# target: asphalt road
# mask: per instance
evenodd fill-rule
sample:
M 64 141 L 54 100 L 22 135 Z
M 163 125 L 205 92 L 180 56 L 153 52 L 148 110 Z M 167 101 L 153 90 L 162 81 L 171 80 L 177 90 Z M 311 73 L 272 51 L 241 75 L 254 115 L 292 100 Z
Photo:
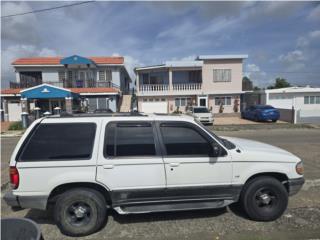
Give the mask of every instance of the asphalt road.
M 307 182 L 300 193 L 290 198 L 288 210 L 281 218 L 273 222 L 264 223 L 250 221 L 238 210 L 233 207 L 213 210 L 147 214 L 123 216 L 110 212 L 106 227 L 99 232 L 81 239 L 156 239 L 263 239 L 320 239 L 320 129 L 276 129 L 274 130 L 249 130 L 226 132 L 215 132 L 219 135 L 247 138 L 272 144 L 283 148 L 294 153 L 304 160 L 305 170 L 305 175 Z M 2 201 L 2 217 L 27 217 L 36 221 L 40 226 L 45 239 L 74 239 L 62 235 L 52 221 L 50 213 L 36 210 L 23 210 L 14 212 Z M 3 191 L 9 187 L 5 184 L 8 180 L 7 169 L 7 163 L 12 150 L 19 138 L 2 138 L 1 167 Z

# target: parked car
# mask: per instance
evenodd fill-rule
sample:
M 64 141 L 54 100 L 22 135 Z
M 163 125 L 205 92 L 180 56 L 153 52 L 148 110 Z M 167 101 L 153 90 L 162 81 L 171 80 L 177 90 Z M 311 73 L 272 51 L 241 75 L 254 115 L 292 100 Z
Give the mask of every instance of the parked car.
M 212 112 L 208 110 L 208 108 L 199 106 L 201 107 L 191 107 L 188 112 L 189 115 L 191 115 L 197 120 L 203 123 L 208 124 L 213 124 L 214 121 L 213 114 Z
M 243 118 L 256 121 L 270 121 L 275 122 L 280 119 L 280 114 L 279 110 L 269 105 L 254 105 L 256 106 L 252 106 L 246 109 L 241 113 L 242 117 Z
M 120 214 L 129 214 L 155 212 L 219 208 L 238 202 L 252 220 L 263 221 L 272 221 L 281 216 L 287 207 L 289 195 L 296 194 L 304 183 L 302 162 L 300 158 L 280 148 L 254 141 L 228 137 L 219 137 L 193 118 L 185 115 L 174 116 L 166 115 L 133 115 L 121 113 L 111 115 L 57 116 L 46 117 L 33 122 L 18 142 L 10 160 L 10 176 L 12 189 L 3 196 L 7 204 L 14 207 L 40 209 L 45 210 L 53 207 L 54 219 L 62 233 L 73 236 L 82 236 L 96 232 L 104 226 L 108 214 L 112 208 Z

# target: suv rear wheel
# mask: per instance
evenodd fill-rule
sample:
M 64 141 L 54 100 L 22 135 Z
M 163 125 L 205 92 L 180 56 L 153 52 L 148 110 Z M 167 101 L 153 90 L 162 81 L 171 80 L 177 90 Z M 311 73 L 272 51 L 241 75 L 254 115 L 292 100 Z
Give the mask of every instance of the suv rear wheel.
M 102 194 L 95 190 L 84 188 L 76 188 L 68 191 L 59 196 L 56 202 L 54 210 L 54 218 L 56 222 L 62 233 L 71 236 L 82 236 L 91 234 L 95 232 L 100 229 L 103 225 L 105 221 L 106 217 L 106 203 L 104 198 Z
M 272 221 L 280 217 L 287 208 L 288 200 L 288 195 L 287 191 L 285 187 L 281 182 L 276 179 L 272 177 L 259 177 L 249 181 L 244 187 L 243 191 L 240 198 L 240 202 L 242 207 L 248 215 L 250 219 L 258 221 Z

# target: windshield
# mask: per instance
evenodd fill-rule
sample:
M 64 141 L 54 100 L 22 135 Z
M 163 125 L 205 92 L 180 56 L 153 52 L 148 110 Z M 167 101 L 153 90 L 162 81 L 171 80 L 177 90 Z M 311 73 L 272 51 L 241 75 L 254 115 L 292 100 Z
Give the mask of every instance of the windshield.
M 206 108 L 194 108 L 193 112 L 194 110 L 194 113 L 209 113 L 209 110 Z
M 195 120 L 200 126 L 207 130 L 208 133 L 217 140 L 217 141 L 228 149 L 231 150 L 231 149 L 235 149 L 236 147 L 237 146 L 228 140 L 220 137 L 213 133 L 211 129 L 208 127 L 202 124 L 200 121 L 196 120 Z

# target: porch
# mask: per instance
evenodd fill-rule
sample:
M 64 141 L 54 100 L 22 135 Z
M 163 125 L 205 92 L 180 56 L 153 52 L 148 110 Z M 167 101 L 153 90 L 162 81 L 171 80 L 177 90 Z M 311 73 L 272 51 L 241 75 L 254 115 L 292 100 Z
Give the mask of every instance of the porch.
M 138 74 L 138 84 L 137 91 L 138 95 L 149 95 L 147 94 L 155 95 L 159 95 L 194 94 L 200 94 L 202 90 L 202 69 L 169 69 L 158 71 L 153 70 L 148 72 L 142 72 Z

